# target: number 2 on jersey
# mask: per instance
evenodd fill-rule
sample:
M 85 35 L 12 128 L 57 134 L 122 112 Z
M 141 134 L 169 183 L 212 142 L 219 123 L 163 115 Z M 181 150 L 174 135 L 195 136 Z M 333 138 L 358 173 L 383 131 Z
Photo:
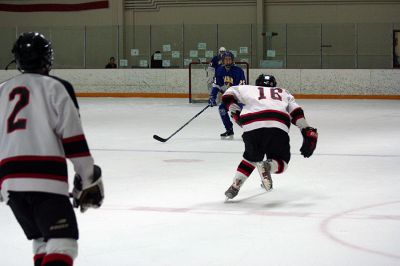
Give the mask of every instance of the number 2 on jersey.
M 25 107 L 29 104 L 29 98 L 30 94 L 29 90 L 25 87 L 17 87 L 13 89 L 9 95 L 9 101 L 13 101 L 18 94 L 19 98 L 13 110 L 8 118 L 7 123 L 7 133 L 11 133 L 15 131 L 15 130 L 19 130 L 26 129 L 27 119 L 22 118 L 18 119 L 16 119 L 17 114 Z
M 282 97 L 281 97 L 280 93 L 282 93 L 282 89 L 278 88 L 272 88 L 268 89 L 270 90 L 271 99 L 282 101 Z M 258 87 L 259 93 L 259 100 L 266 99 L 264 92 L 265 87 Z

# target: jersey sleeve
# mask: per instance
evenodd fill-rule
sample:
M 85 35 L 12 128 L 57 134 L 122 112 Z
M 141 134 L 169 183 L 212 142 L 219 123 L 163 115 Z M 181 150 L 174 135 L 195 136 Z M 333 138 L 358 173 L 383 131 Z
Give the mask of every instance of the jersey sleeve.
M 62 83 L 62 84 L 73 102 L 76 108 L 79 109 L 79 107 L 78 102 L 76 97 L 75 92 L 72 85 L 67 81 L 54 76 L 49 76 L 51 77 Z
M 227 106 L 229 109 L 230 104 L 235 103 L 233 102 L 238 102 L 240 97 L 240 94 L 237 86 L 232 86 L 226 90 L 222 97 L 222 102 L 224 102 Z
M 68 91 L 63 88 L 64 85 L 59 83 L 59 85 L 54 92 L 53 99 L 54 97 L 53 104 L 56 114 L 56 121 L 55 130 L 61 141 L 63 146 L 65 155 L 73 164 L 75 172 L 81 176 L 83 181 L 83 187 L 85 187 L 91 183 L 91 179 L 93 175 L 93 169 L 94 161 L 89 149 L 84 133 L 79 113 L 73 99 Z
M 246 81 L 246 79 L 243 69 L 242 70 L 239 66 L 240 72 L 240 81 L 239 85 L 243 85 L 247 84 Z
M 221 88 L 224 84 L 223 76 L 223 72 L 222 70 L 224 69 L 218 68 L 215 74 L 215 81 L 213 87 Z
M 211 61 L 210 66 L 215 69 L 217 68 L 218 60 L 217 56 L 214 56 Z
M 305 118 L 304 112 L 301 106 L 297 104 L 293 95 L 286 91 L 287 92 L 288 102 L 288 110 L 287 110 L 290 115 L 291 119 L 291 123 L 295 125 L 300 128 L 304 128 L 308 126 L 309 126 Z

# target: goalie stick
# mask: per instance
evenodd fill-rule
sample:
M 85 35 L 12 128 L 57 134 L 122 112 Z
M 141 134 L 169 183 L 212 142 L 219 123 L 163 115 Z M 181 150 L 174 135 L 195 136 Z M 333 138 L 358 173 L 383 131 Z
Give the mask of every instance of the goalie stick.
M 209 105 L 208 105 L 205 107 L 198 113 L 182 126 L 171 135 L 167 138 L 162 138 L 157 135 L 153 135 L 153 138 L 161 142 L 165 142 L 169 140 L 171 138 L 186 126 L 193 120 L 197 117 L 209 107 Z

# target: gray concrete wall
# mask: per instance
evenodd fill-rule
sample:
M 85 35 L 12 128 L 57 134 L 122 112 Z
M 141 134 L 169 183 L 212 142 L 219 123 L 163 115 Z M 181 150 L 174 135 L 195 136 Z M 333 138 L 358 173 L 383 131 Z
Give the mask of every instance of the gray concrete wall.
M 239 24 L 256 23 L 257 7 L 256 0 L 228 1 L 220 1 L 208 2 L 207 6 L 200 1 L 194 1 L 182 0 L 173 2 L 168 0 L 166 5 L 163 0 L 148 1 L 149 5 L 135 9 L 123 8 L 123 0 L 111 0 L 109 9 L 75 12 L 40 12 L 30 13 L 8 12 L 0 12 L 0 27 L 27 26 L 49 26 L 118 25 L 183 24 Z M 284 23 L 400 23 L 400 2 L 396 0 L 375 1 L 363 0 L 339 0 L 335 1 L 327 0 L 264 0 L 264 12 L 267 24 Z M 7 1 L 8 4 L 21 4 L 21 1 Z M 40 1 L 24 1 L 24 3 L 40 3 Z M 152 6 L 157 6 L 157 8 L 148 8 Z
M 282 62 L 284 68 L 392 68 L 392 31 L 400 28 L 400 0 L 336 0 L 264 0 L 210 1 L 190 0 L 168 1 L 164 0 L 142 1 L 126 1 L 112 0 L 108 9 L 76 12 L 38 12 L 34 13 L 0 12 L 0 33 L 2 37 L 0 44 L 0 66 L 4 66 L 10 59 L 10 47 L 19 33 L 26 31 L 40 31 L 50 38 L 56 51 L 56 61 L 55 68 L 103 68 L 110 56 L 128 60 L 128 67 L 138 67 L 140 60 L 150 61 L 150 57 L 154 51 L 161 50 L 163 44 L 170 44 L 172 50 L 181 52 L 180 59 L 169 58 L 170 54 L 165 54 L 165 58 L 171 61 L 172 67 L 184 67 L 183 58 L 189 58 L 189 51 L 196 48 L 198 42 L 207 42 L 207 49 L 215 50 L 222 45 L 235 51 L 242 47 L 249 47 L 249 53 L 237 59 L 249 60 L 253 67 L 259 67 L 260 59 L 266 59 L 266 50 L 271 49 L 276 52 L 275 61 Z M 269 39 L 259 34 L 266 31 L 277 32 L 279 36 Z M 140 55 L 135 57 L 131 56 L 131 49 L 140 49 Z M 261 1 L 264 5 L 262 14 L 257 8 Z M 258 25 L 260 16 L 266 25 Z M 24 3 L 38 3 L 41 1 L 24 1 Z M 6 1 L 17 4 L 22 1 Z M 321 45 L 329 46 L 321 49 Z
M 340 0 L 336 1 L 326 0 L 264 0 L 264 8 L 265 22 L 269 24 L 282 23 L 389 23 L 400 22 L 400 17 L 398 16 L 400 9 L 400 5 L 399 1 L 393 0 L 386 1 Z M 208 6 L 195 5 L 202 1 L 176 1 L 182 3 L 171 5 L 163 4 L 163 0 L 150 1 L 155 5 L 142 6 L 137 6 L 137 9 L 126 10 L 126 23 L 132 25 L 167 24 L 236 24 L 257 23 L 256 17 L 257 13 L 257 4 L 255 0 L 232 1 L 216 1 Z

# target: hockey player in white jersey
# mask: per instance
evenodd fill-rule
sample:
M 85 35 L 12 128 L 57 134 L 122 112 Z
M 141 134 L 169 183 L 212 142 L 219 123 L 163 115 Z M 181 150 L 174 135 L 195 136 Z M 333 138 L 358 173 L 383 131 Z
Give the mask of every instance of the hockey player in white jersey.
M 101 206 L 104 196 L 100 167 L 94 164 L 81 124 L 77 100 L 72 85 L 66 81 L 49 75 L 53 60 L 53 50 L 51 44 L 39 33 L 30 32 L 21 34 L 15 43 L 12 50 L 17 68 L 23 73 L 0 84 L 0 179 L 1 199 L 9 205 L 28 239 L 33 240 L 34 266 L 72 265 L 77 253 L 78 226 L 73 208 L 69 199 L 67 164 L 66 158 L 72 162 L 76 173 L 74 182 L 73 199 L 75 207 L 80 207 L 82 212 L 89 208 L 97 208 Z M 17 257 L 14 264 L 19 265 Z
M 231 86 L 223 95 L 222 100 L 228 107 L 232 118 L 244 129 L 243 138 L 245 146 L 243 158 L 238 167 L 232 184 L 225 193 L 227 199 L 231 199 L 235 197 L 246 180 L 256 167 L 260 173 L 262 186 L 267 191 L 273 188 L 271 173 L 279 174 L 285 171 L 290 160 L 289 128 L 291 123 L 295 125 L 300 129 L 303 136 L 303 143 L 300 150 L 302 155 L 307 158 L 311 156 L 316 147 L 318 135 L 316 129 L 309 126 L 305 118 L 303 109 L 297 104 L 294 98 L 287 90 L 277 87 L 275 78 L 271 75 L 260 75 L 256 81 L 256 86 L 249 85 Z M 244 105 L 242 110 L 238 104 Z

